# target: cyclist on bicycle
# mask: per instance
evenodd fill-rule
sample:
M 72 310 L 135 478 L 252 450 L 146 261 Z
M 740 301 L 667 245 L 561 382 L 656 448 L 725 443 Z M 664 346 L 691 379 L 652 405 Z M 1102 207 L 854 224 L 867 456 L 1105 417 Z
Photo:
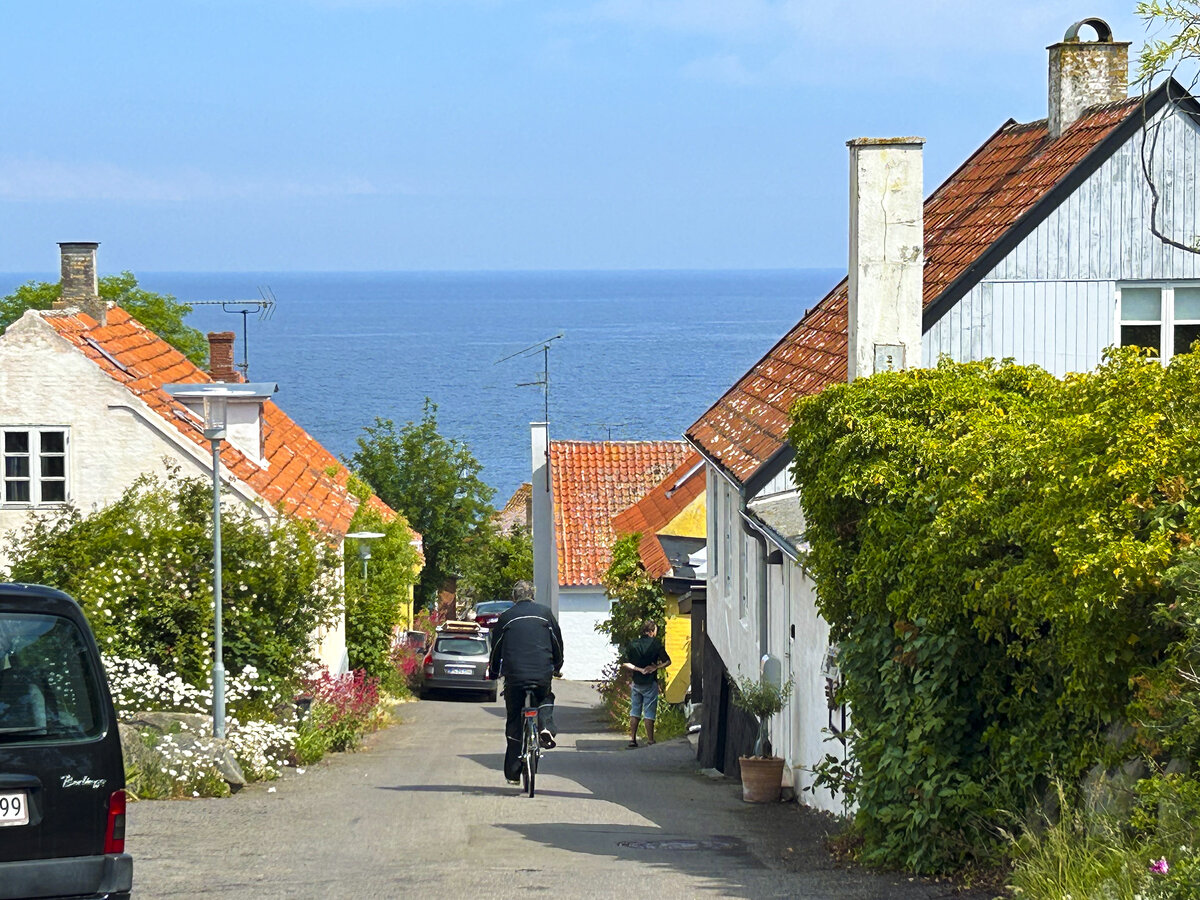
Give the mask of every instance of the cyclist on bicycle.
M 522 711 L 526 690 L 532 690 L 538 709 L 539 738 L 542 748 L 554 748 L 556 731 L 553 715 L 554 696 L 551 689 L 552 677 L 560 672 L 563 661 L 563 645 L 560 627 L 551 610 L 546 606 L 533 601 L 534 589 L 530 581 L 520 581 L 513 588 L 514 605 L 502 614 L 492 629 L 493 645 L 489 661 L 488 678 L 495 679 L 503 674 L 505 681 L 504 691 L 506 706 L 506 748 L 504 774 L 509 783 L 519 783 L 521 768 Z

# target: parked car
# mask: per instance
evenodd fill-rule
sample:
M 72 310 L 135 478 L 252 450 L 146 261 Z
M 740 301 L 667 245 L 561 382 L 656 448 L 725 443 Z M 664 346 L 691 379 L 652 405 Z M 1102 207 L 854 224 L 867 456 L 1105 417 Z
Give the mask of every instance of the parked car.
M 0 583 L 0 898 L 93 897 L 130 898 L 133 862 L 124 847 L 126 802 L 123 760 L 116 716 L 95 639 L 79 606 L 68 595 L 48 587 Z
M 494 626 L 502 613 L 514 604 L 512 600 L 494 600 L 477 603 L 469 615 L 470 619 L 485 628 L 490 629 Z
M 487 679 L 490 644 L 486 630 L 475 622 L 449 621 L 438 627 L 433 643 L 423 661 L 419 691 L 421 697 L 426 698 L 433 689 L 463 693 L 482 694 L 494 702 L 498 694 L 498 683 Z

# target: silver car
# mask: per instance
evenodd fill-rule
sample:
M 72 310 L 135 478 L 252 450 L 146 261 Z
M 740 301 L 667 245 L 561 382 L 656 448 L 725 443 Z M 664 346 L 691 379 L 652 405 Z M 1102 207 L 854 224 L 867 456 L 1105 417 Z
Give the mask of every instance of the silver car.
M 487 679 L 490 647 L 486 630 L 472 622 L 450 621 L 438 627 L 432 646 L 425 656 L 421 670 L 422 674 L 419 690 L 422 700 L 433 691 L 449 691 L 484 695 L 488 700 L 495 701 L 498 695 L 498 683 Z

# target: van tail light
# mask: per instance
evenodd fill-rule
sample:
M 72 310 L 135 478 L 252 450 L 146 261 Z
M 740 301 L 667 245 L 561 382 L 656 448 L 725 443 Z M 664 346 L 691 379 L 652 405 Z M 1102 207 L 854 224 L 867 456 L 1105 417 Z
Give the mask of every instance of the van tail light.
M 427 676 L 432 676 L 433 672 L 433 659 L 432 650 L 424 657 L 423 664 L 424 671 Z
M 120 854 L 125 852 L 126 802 L 126 791 L 118 790 L 110 795 L 105 835 L 104 854 Z

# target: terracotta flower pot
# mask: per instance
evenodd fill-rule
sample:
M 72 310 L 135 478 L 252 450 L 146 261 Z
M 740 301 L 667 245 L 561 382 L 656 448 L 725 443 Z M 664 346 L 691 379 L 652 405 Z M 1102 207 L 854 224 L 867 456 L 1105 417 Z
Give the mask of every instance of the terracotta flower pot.
M 781 797 L 784 759 L 780 757 L 739 757 L 739 764 L 743 788 L 743 800 L 747 802 L 778 802 Z

